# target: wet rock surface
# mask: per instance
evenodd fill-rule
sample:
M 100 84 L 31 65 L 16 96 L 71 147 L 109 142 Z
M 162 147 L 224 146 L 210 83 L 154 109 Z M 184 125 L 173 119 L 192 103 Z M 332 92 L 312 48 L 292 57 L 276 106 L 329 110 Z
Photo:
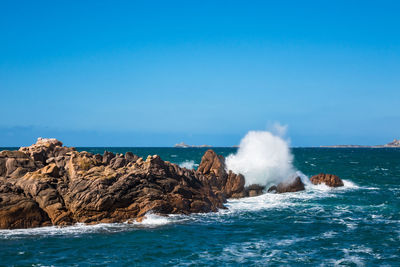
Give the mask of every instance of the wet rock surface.
M 299 176 L 297 176 L 297 177 L 290 181 L 282 182 L 277 185 L 276 191 L 279 193 L 296 192 L 305 190 L 305 188 L 304 184 Z
M 280 193 L 296 192 L 305 190 L 305 188 L 304 184 L 299 176 L 296 176 L 296 177 L 280 183 L 276 186 L 275 185 L 270 187 L 267 192 Z
M 344 186 L 343 182 L 338 176 L 331 174 L 320 173 L 320 174 L 312 176 L 310 179 L 311 183 L 313 183 L 314 185 L 323 184 L 321 183 L 328 185 L 326 186 L 335 187 L 339 187 Z

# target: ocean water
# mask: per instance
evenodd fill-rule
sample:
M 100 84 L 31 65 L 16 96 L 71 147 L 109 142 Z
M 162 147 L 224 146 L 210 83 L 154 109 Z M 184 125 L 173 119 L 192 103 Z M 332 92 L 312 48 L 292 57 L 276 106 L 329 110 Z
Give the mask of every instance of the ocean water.
M 306 191 L 286 194 L 266 194 L 256 197 L 227 201 L 227 209 L 214 213 L 185 216 L 176 215 L 165 217 L 149 214 L 144 222 L 135 224 L 104 224 L 89 226 L 80 224 L 68 227 L 50 227 L 16 230 L 0 230 L 0 265 L 29 266 L 63 266 L 67 265 L 86 266 L 170 266 L 262 266 L 266 265 L 301 266 L 373 266 L 377 265 L 400 266 L 400 149 L 345 149 L 323 148 L 293 148 L 294 164 L 297 169 L 308 176 L 322 172 L 337 174 L 344 180 L 345 187 L 333 189 L 323 186 L 306 185 Z M 120 153 L 130 151 L 141 156 L 157 154 L 164 159 L 189 168 L 196 168 L 206 148 L 78 148 L 92 153 L 102 153 L 105 149 Z M 225 156 L 235 152 L 235 148 L 214 148 L 216 152 Z

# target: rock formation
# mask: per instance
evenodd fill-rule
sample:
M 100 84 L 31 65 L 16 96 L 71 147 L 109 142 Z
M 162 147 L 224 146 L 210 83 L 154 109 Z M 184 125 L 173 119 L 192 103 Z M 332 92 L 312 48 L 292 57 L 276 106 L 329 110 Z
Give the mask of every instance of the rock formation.
M 91 224 L 104 222 L 123 222 L 135 219 L 141 219 L 149 211 L 161 214 L 169 214 L 173 213 L 182 214 L 216 211 L 223 206 L 225 198 L 219 196 L 212 190 L 211 183 L 198 171 L 181 168 L 175 164 L 163 161 L 158 155 L 150 156 L 144 160 L 129 152 L 124 155 L 106 152 L 102 155 L 76 151 L 74 148 L 64 147 L 60 141 L 53 139 L 39 139 L 37 143 L 28 147 L 23 147 L 18 151 L 0 151 L 0 228 L 23 228 L 50 225 L 68 225 L 79 222 Z M 233 195 L 242 185 L 243 176 L 231 173 L 222 179 L 218 186 L 225 189 L 228 196 Z
M 297 178 L 292 179 L 288 179 L 287 181 L 279 183 L 277 186 L 271 186 L 268 190 L 268 192 L 284 193 L 301 191 L 305 190 L 305 188 L 304 184 L 299 176 L 295 177 Z M 312 184 L 317 185 L 323 183 L 330 187 L 339 187 L 344 185 L 342 180 L 337 176 L 332 174 L 328 174 L 320 173 L 320 174 L 312 176 L 310 180 Z
M 331 187 L 337 187 L 344 186 L 343 181 L 337 176 L 332 174 L 328 174 L 320 173 L 320 174 L 312 176 L 310 179 L 311 182 L 315 185 L 317 185 L 323 183 Z
M 216 154 L 213 150 L 208 150 L 203 156 L 197 171 L 179 167 L 178 165 L 162 160 L 158 155 L 148 156 L 145 160 L 129 152 L 124 155 L 105 151 L 103 155 L 77 151 L 72 147 L 64 147 L 62 143 L 55 139 L 39 139 L 36 144 L 26 147 L 22 147 L 17 151 L 0 151 L 0 228 L 24 228 L 54 225 L 70 225 L 78 222 L 90 224 L 101 223 L 123 222 L 143 219 L 146 213 L 150 211 L 159 214 L 185 214 L 216 211 L 224 206 L 225 199 L 261 195 L 265 187 L 258 185 L 245 186 L 245 177 L 226 170 L 224 157 Z M 298 176 L 293 181 L 279 184 L 273 189 L 280 193 L 304 190 L 304 185 Z M 323 182 L 331 186 L 340 186 L 337 176 L 320 174 L 311 178 L 313 183 Z
M 297 176 L 293 179 L 289 179 L 286 181 L 280 183 L 276 186 L 271 186 L 268 190 L 268 192 L 285 193 L 290 192 L 294 192 L 301 191 L 305 190 L 304 184 L 299 176 Z
M 240 198 L 250 196 L 254 196 L 262 194 L 264 187 L 259 185 L 252 185 L 248 187 L 245 187 L 245 180 L 244 176 L 240 174 L 236 174 L 231 171 L 227 172 L 226 170 L 225 159 L 222 155 L 217 155 L 213 150 L 209 149 L 205 153 L 202 158 L 201 162 L 196 172 L 202 175 L 202 182 L 210 185 L 214 192 L 223 200 L 227 198 Z

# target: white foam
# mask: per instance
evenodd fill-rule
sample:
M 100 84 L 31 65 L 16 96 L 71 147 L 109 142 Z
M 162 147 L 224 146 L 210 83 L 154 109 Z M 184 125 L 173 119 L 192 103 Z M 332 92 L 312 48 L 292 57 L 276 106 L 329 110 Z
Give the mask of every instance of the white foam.
M 361 187 L 349 180 L 342 179 L 344 186 L 340 187 L 330 187 L 323 183 L 316 185 L 312 184 L 307 176 L 303 175 L 299 175 L 302 179 L 302 180 L 305 185 L 305 189 L 308 190 L 318 191 L 323 192 L 327 192 L 342 191 L 358 189 L 362 188 L 367 189 L 378 189 L 376 188 L 367 188 Z
M 117 232 L 126 229 L 127 224 L 119 223 L 103 223 L 92 225 L 87 225 L 82 223 L 78 223 L 70 226 L 53 226 L 23 229 L 4 230 L 0 230 L 0 238 L 19 238 L 31 236 L 61 236 L 65 235 L 72 236 L 78 236 L 82 234 L 88 233 L 101 232 Z
M 153 214 L 152 212 L 148 212 L 144 217 L 144 218 L 141 222 L 133 221 L 133 225 L 149 227 L 154 227 L 175 223 L 181 220 L 181 216 L 177 215 L 168 215 L 164 216 Z
M 344 185 L 343 188 L 346 189 L 356 189 L 360 188 L 359 186 L 352 182 L 348 180 L 342 179 Z
M 350 266 L 354 264 L 354 265 L 359 266 L 365 266 L 364 262 L 363 262 L 362 258 L 361 258 L 357 256 L 345 256 L 347 257 L 337 260 L 336 260 L 332 263 L 334 263 L 334 266 L 344 266 L 342 265 Z
M 198 166 L 198 164 L 194 164 L 196 163 L 192 160 L 188 161 L 189 160 L 185 161 L 179 164 L 180 167 L 188 169 L 194 169 L 194 167 Z
M 184 216 L 176 215 L 160 216 L 150 212 L 146 214 L 144 219 L 140 223 L 133 219 L 123 223 L 104 223 L 89 225 L 83 223 L 79 223 L 69 226 L 53 226 L 33 228 L 26 229 L 0 230 L 0 238 L 19 238 L 37 236 L 61 236 L 65 235 L 72 236 L 79 236 L 83 234 L 94 233 L 108 233 L 125 231 L 130 230 L 134 230 L 140 228 L 149 228 L 158 227 L 169 224 L 187 220 Z
M 332 238 L 337 235 L 337 233 L 333 231 L 326 231 L 328 232 L 324 232 L 321 237 L 325 239 Z
M 288 143 L 280 136 L 274 135 L 270 132 L 266 131 L 249 131 L 241 141 L 237 153 L 229 155 L 226 159 L 226 165 L 228 170 L 231 170 L 236 173 L 240 173 L 244 175 L 246 185 L 257 184 L 264 185 L 276 184 L 291 177 L 295 173 L 295 169 L 292 164 L 293 156 L 290 151 Z
M 304 202 L 311 199 L 334 198 L 340 194 L 349 190 L 353 190 L 363 188 L 348 180 L 343 180 L 344 186 L 335 188 L 330 187 L 324 184 L 314 185 L 310 182 L 308 177 L 299 171 L 296 174 L 300 176 L 305 185 L 305 190 L 300 192 L 278 194 L 270 193 L 266 193 L 260 196 L 237 199 L 229 199 L 226 204 L 227 210 L 220 210 L 220 214 L 226 214 L 239 212 L 256 211 L 280 208 L 281 209 L 289 208 L 301 205 L 315 205 L 317 209 L 319 204 L 305 204 Z

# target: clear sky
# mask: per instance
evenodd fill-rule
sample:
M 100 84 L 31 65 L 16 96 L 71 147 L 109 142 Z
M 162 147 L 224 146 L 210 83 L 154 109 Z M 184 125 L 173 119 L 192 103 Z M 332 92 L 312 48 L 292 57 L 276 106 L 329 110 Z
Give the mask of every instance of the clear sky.
M 59 138 L 67 145 L 84 146 L 171 146 L 179 142 L 228 146 L 237 144 L 248 130 L 264 130 L 275 121 L 288 125 L 288 135 L 293 146 L 313 146 L 337 144 L 382 144 L 400 136 L 400 1 L 143 1 L 3 1 L 0 6 L 0 146 L 18 146 L 32 144 L 38 136 Z

